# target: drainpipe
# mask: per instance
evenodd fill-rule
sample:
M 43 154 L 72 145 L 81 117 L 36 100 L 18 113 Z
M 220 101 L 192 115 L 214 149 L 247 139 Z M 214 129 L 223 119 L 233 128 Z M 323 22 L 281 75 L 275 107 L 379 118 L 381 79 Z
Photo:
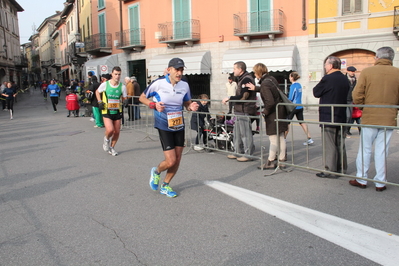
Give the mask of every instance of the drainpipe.
M 307 30 L 306 21 L 306 0 L 303 0 L 302 3 L 302 7 L 303 11 L 302 16 L 302 29 L 303 31 Z
M 318 0 L 315 0 L 315 38 L 319 37 L 318 36 Z
M 120 41 L 119 45 L 122 46 L 124 41 L 123 38 L 124 37 L 123 34 L 123 25 L 122 10 L 122 0 L 119 0 L 120 17 Z

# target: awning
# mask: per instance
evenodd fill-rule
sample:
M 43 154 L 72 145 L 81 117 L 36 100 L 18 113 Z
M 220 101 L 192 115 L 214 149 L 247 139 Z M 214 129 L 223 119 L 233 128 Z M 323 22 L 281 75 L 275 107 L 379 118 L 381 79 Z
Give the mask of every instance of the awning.
M 246 63 L 247 68 L 248 72 L 251 72 L 254 65 L 258 63 L 262 63 L 266 65 L 269 71 L 286 71 L 297 70 L 296 65 L 296 61 L 298 52 L 296 46 L 292 45 L 293 46 L 282 46 L 262 47 L 239 49 L 233 49 L 227 50 L 223 56 L 222 67 L 222 73 L 229 73 L 233 72 L 233 67 L 235 62 L 242 61 Z
M 59 72 L 55 74 L 60 75 L 69 69 L 67 68 L 63 69 Z
M 170 59 L 177 57 L 180 58 L 184 61 L 186 67 L 183 73 L 187 75 L 194 74 L 211 74 L 211 58 L 210 51 L 200 51 L 196 52 L 182 53 L 170 54 L 166 54 L 154 56 L 151 60 L 148 66 L 148 76 L 162 76 L 164 71 L 168 66 Z
M 110 55 L 108 56 L 96 58 L 91 59 L 85 62 L 84 66 L 86 69 L 85 74 L 89 71 L 93 71 L 94 75 L 98 76 L 102 74 L 111 73 L 113 67 L 115 66 L 119 66 L 118 57 L 118 55 Z

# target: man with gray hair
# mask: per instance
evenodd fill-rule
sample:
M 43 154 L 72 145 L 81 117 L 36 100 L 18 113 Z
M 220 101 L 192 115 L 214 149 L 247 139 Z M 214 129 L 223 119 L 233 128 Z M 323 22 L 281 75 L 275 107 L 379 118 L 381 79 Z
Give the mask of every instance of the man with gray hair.
M 322 138 L 323 148 L 325 152 L 324 165 L 325 170 L 332 172 L 338 172 L 346 173 L 347 167 L 347 159 L 345 145 L 345 140 L 343 134 L 343 130 L 341 126 L 327 123 L 346 123 L 346 107 L 319 107 L 319 122 L 325 122 L 326 124 L 320 126 L 322 130 Z M 347 96 L 349 89 L 349 83 L 347 77 L 340 71 L 341 67 L 341 61 L 338 57 L 330 56 L 325 61 L 324 67 L 326 74 L 321 80 L 313 89 L 313 96 L 320 99 L 318 104 L 347 104 Z M 336 178 L 336 175 L 322 172 L 315 175 L 321 178 Z
M 369 169 L 373 144 L 375 144 L 374 158 L 376 171 L 376 175 L 374 176 L 376 191 L 381 192 L 385 190 L 386 186 L 382 183 L 378 183 L 378 181 L 386 182 L 386 167 L 385 163 L 393 130 L 384 128 L 384 126 L 397 126 L 397 108 L 381 108 L 363 107 L 362 124 L 380 126 L 382 127 L 363 127 L 361 131 L 361 138 L 356 163 L 357 172 L 356 177 L 367 178 Z M 362 71 L 352 94 L 354 104 L 375 105 L 399 105 L 399 69 L 393 66 L 393 61 L 395 53 L 391 47 L 382 47 L 377 50 L 375 59 L 376 59 L 374 66 L 367 68 Z M 350 185 L 365 189 L 367 186 L 367 181 L 361 179 L 349 180 Z

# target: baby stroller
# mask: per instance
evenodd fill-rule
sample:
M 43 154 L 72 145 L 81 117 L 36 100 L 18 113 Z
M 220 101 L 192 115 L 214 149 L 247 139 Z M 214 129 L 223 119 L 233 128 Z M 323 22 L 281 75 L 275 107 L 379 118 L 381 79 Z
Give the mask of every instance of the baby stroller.
M 224 115 L 217 115 L 216 119 L 214 118 L 209 119 L 205 119 L 205 130 L 208 135 L 208 141 L 214 141 L 216 149 L 232 152 L 234 152 L 233 131 L 233 125 L 226 122 Z

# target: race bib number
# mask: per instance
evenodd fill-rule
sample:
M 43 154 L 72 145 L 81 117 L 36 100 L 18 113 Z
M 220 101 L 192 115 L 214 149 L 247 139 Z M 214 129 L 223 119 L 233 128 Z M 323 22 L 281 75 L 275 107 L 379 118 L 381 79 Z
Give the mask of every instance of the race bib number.
M 119 99 L 108 99 L 108 109 L 111 110 L 119 110 L 120 103 Z
M 168 128 L 172 130 L 178 130 L 182 128 L 184 126 L 183 121 L 182 111 L 178 111 L 176 112 L 168 112 L 167 115 L 168 124 Z
M 54 90 L 49 91 L 52 93 L 50 94 L 55 94 L 57 92 Z

